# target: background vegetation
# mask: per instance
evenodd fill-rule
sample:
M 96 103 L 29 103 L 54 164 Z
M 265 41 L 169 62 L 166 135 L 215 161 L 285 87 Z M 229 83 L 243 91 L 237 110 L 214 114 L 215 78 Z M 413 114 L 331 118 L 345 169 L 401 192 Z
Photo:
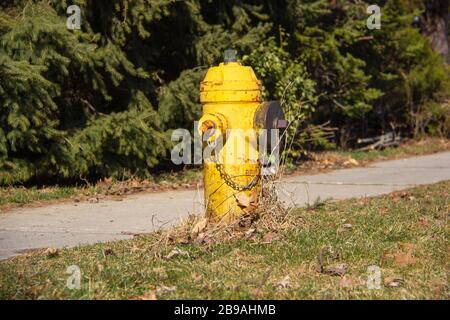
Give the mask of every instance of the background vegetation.
M 244 63 L 252 66 L 264 84 L 265 99 L 281 100 L 290 120 L 294 123 L 289 132 L 293 147 L 290 157 L 294 161 L 305 149 L 352 146 L 357 138 L 394 130 L 408 136 L 430 134 L 444 136 L 450 135 L 450 72 L 442 57 L 432 51 L 427 41 L 411 23 L 423 8 L 422 1 L 405 0 L 369 1 L 382 6 L 382 27 L 379 31 L 366 29 L 367 1 L 331 0 L 227 1 L 209 0 L 119 0 L 105 1 L 83 0 L 9 0 L 0 2 L 0 185 L 36 180 L 113 176 L 121 179 L 134 175 L 145 177 L 170 164 L 170 131 L 180 127 L 192 129 L 193 121 L 199 118 L 201 109 L 198 99 L 198 86 L 208 67 L 221 62 L 223 50 L 232 46 L 238 50 Z M 74 31 L 66 29 L 66 8 L 73 3 L 82 8 L 82 29 Z

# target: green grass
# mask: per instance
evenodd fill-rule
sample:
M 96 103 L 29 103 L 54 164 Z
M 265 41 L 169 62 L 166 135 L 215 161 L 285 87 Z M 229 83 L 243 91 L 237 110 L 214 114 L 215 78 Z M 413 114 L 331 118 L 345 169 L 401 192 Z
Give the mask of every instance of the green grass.
M 69 198 L 75 195 L 81 191 L 81 189 L 76 187 L 62 187 L 40 188 L 34 187 L 30 188 L 20 187 L 10 187 L 8 188 L 0 188 L 0 206 L 8 204 L 26 204 L 38 201 L 48 201 L 60 199 L 64 199 Z
M 268 232 L 267 226 L 257 226 L 257 233 L 251 238 L 197 245 L 193 244 L 158 244 L 161 235 L 155 234 L 129 240 L 62 250 L 55 257 L 41 252 L 0 262 L 0 299 L 105 299 L 151 297 L 157 288 L 162 288 L 156 294 L 158 299 L 397 299 L 449 299 L 448 271 L 449 263 L 449 247 L 448 226 L 450 181 L 434 184 L 380 197 L 327 203 L 304 209 L 296 209 L 290 213 L 283 228 L 269 231 L 278 235 L 272 243 L 264 243 Z M 66 270 L 69 265 L 78 265 L 82 271 L 81 290 L 66 289 Z M 380 266 L 382 275 L 381 289 L 368 289 L 366 285 L 367 269 L 370 265 Z M 348 268 L 344 277 L 319 272 L 319 256 L 323 269 L 338 264 L 346 264 Z M 189 256 L 165 257 L 174 247 L 189 252 Z M 165 291 L 164 287 L 176 287 L 174 291 Z M 285 288 L 280 288 L 280 281 L 287 278 L 283 283 Z
M 360 151 L 356 150 L 342 151 L 336 151 L 335 154 L 345 157 L 350 157 L 358 161 L 368 162 L 389 159 L 429 154 L 449 150 L 448 140 L 434 139 L 430 138 L 422 141 L 414 141 L 400 145 L 399 147 L 390 147 L 378 150 Z
M 57 186 L 33 187 L 27 188 L 22 186 L 16 187 L 0 187 L 0 212 L 9 208 L 14 207 L 37 203 L 45 204 L 57 200 L 66 200 L 71 198 L 81 200 L 85 200 L 97 196 L 102 196 L 112 191 L 116 191 L 119 195 L 121 190 L 129 190 L 141 186 L 137 192 L 148 190 L 149 181 L 128 180 L 123 182 L 111 180 L 107 185 L 101 181 L 98 184 L 77 186 Z M 168 188 L 177 188 L 187 183 L 191 183 L 194 181 L 199 181 L 202 175 L 202 171 L 198 169 L 188 169 L 180 172 L 172 172 L 164 173 L 154 177 L 153 183 L 159 186 L 158 190 L 163 191 Z

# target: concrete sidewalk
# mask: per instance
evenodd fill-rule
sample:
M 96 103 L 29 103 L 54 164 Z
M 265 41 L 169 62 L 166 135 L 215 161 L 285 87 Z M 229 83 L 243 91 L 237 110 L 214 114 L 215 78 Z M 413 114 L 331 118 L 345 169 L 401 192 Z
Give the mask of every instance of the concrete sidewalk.
M 149 232 L 172 225 L 189 214 L 197 214 L 202 212 L 202 190 L 191 191 L 173 191 L 161 193 L 142 194 L 131 196 L 121 201 L 101 201 L 97 203 L 73 203 L 57 204 L 39 208 L 23 208 L 0 214 L 0 259 L 5 259 L 29 249 L 51 247 L 67 247 L 98 242 L 132 238 L 133 234 Z M 307 203 L 312 203 L 318 199 L 344 199 L 358 197 L 375 196 L 423 184 L 429 184 L 450 179 L 450 152 L 405 159 L 375 163 L 368 167 L 338 170 L 329 173 L 307 176 L 288 177 L 279 183 L 280 197 L 290 205 L 301 206 Z

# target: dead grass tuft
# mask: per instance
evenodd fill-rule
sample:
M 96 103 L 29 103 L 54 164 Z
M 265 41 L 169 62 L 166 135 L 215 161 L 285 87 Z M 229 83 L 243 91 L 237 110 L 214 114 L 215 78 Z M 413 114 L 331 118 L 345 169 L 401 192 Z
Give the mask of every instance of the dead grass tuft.
M 262 244 L 268 244 L 281 239 L 281 234 L 288 229 L 297 227 L 305 222 L 292 208 L 288 208 L 278 199 L 277 184 L 274 177 L 264 177 L 262 192 L 257 205 L 246 213 L 230 223 L 220 221 L 215 223 L 202 216 L 196 215 L 191 215 L 175 227 L 166 231 L 160 232 L 160 236 L 156 242 L 152 245 L 152 250 L 158 251 L 165 246 L 170 246 L 175 244 L 184 245 L 192 244 L 197 245 L 211 245 L 219 243 L 228 243 L 246 239 Z

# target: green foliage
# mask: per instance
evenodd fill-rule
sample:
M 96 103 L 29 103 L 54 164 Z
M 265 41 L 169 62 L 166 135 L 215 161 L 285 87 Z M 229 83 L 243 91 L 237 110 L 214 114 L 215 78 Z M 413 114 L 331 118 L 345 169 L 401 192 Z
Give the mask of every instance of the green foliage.
M 367 2 L 315 0 L 247 1 L 191 0 L 182 1 L 164 0 L 117 0 L 107 1 L 81 0 L 16 0 L 0 3 L 0 183 L 18 183 L 31 179 L 95 177 L 112 176 L 122 178 L 133 174 L 144 177 L 150 175 L 157 165 L 166 164 L 171 130 L 179 127 L 191 129 L 201 113 L 198 88 L 207 68 L 220 62 L 225 48 L 237 48 L 244 63 L 252 66 L 264 85 L 264 99 L 281 100 L 291 125 L 287 132 L 290 158 L 295 159 L 308 149 L 350 145 L 359 137 L 376 134 L 392 128 L 413 135 L 431 134 L 449 136 L 449 121 L 450 72 L 440 57 L 431 50 L 426 39 L 411 24 L 413 15 L 419 12 L 421 2 L 406 0 L 388 0 L 382 7 L 382 30 L 369 30 L 365 27 Z M 73 31 L 66 29 L 67 5 L 78 4 L 82 12 L 82 29 Z
M 251 65 L 259 78 L 263 80 L 263 98 L 266 100 L 279 100 L 285 112 L 285 115 L 290 124 L 285 134 L 286 138 L 287 150 L 290 156 L 298 157 L 304 147 L 306 140 L 311 136 L 305 133 L 310 131 L 305 129 L 311 127 L 310 119 L 314 111 L 317 100 L 315 89 L 315 82 L 311 80 L 302 61 L 290 55 L 286 48 L 287 42 L 282 42 L 279 46 L 274 38 L 270 38 L 249 55 L 243 58 L 244 63 Z M 321 139 L 314 139 L 314 143 L 319 144 Z
M 1 13 L 0 63 L 1 87 L 0 107 L 3 111 L 0 120 L 2 130 L 0 134 L 2 172 L 0 180 L 6 183 L 26 180 L 34 175 L 38 177 L 60 176 L 65 177 L 75 177 L 91 175 L 115 175 L 142 170 L 144 174 L 156 164 L 167 148 L 165 139 L 159 131 L 159 119 L 148 98 L 133 81 L 147 81 L 149 74 L 129 61 L 117 45 L 109 41 L 102 43 L 102 39 L 96 34 L 68 31 L 65 25 L 66 17 L 57 15 L 55 9 L 44 3 L 27 2 L 19 16 L 13 17 L 5 13 Z M 119 90 L 123 91 L 119 100 Z
M 135 92 L 132 97 L 129 106 L 126 111 L 104 115 L 88 121 L 86 127 L 67 138 L 63 144 L 56 146 L 55 156 L 49 159 L 59 170 L 54 173 L 69 176 L 76 174 L 82 175 L 89 171 L 101 176 L 128 177 L 134 174 L 149 175 L 148 168 L 154 167 L 158 162 L 158 157 L 164 154 L 167 148 L 165 137 L 159 130 L 160 126 L 156 112 L 152 109 L 151 105 L 142 92 Z
M 199 84 L 205 76 L 205 70 L 199 69 L 184 70 L 177 79 L 171 82 L 166 86 L 162 87 L 159 96 L 159 108 L 158 110 L 165 128 L 187 128 L 192 129 L 194 121 L 198 120 L 201 114 L 201 105 L 199 101 Z
M 328 2 L 319 1 L 311 9 L 300 3 L 295 9 L 299 15 L 311 17 L 304 22 L 300 22 L 294 26 L 294 30 L 296 51 L 300 54 L 301 60 L 307 61 L 308 67 L 316 81 L 318 90 L 321 94 L 318 111 L 321 117 L 330 118 L 342 115 L 351 119 L 361 117 L 372 109 L 372 102 L 380 96 L 381 92 L 375 88 L 371 88 L 369 83 L 371 76 L 365 71 L 366 61 L 356 55 L 354 47 L 358 45 L 359 39 L 365 36 L 368 31 L 365 25 L 365 11 L 366 5 L 362 3 L 358 5 L 345 1 L 333 8 Z
M 368 120 L 383 124 L 388 123 L 397 130 L 417 136 L 425 134 L 436 134 L 449 137 L 450 129 L 448 125 L 448 99 L 450 95 L 450 68 L 439 55 L 432 51 L 427 39 L 420 34 L 418 29 L 412 27 L 410 22 L 419 7 L 410 1 L 389 1 L 384 8 L 382 30 L 375 33 L 374 44 L 369 48 L 365 45 L 366 52 L 372 57 L 368 62 L 368 69 L 372 75 L 372 83 L 384 92 L 384 96 L 375 103 L 376 111 Z

